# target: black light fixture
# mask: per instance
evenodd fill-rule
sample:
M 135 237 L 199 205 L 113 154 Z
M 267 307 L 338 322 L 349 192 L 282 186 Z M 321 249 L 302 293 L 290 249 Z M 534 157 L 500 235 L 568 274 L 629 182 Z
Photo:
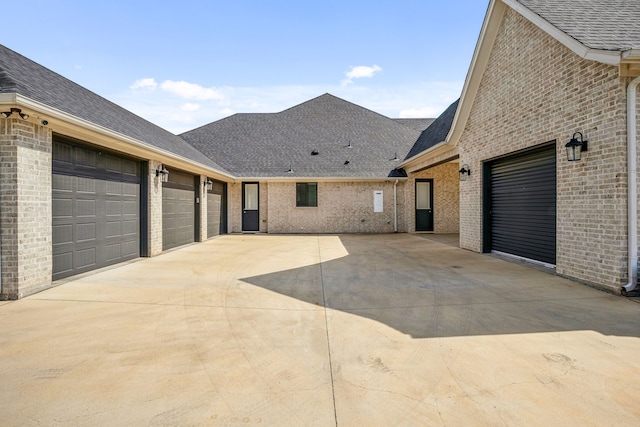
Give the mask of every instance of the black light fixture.
M 209 179 L 206 179 L 203 183 L 203 185 L 206 189 L 208 191 L 212 191 L 213 189 L 213 181 Z
M 467 164 L 466 165 L 465 163 L 459 171 L 460 177 L 460 181 L 466 181 L 467 177 L 469 177 L 471 173 L 470 168 Z
M 160 177 L 160 181 L 163 183 L 168 182 L 169 171 L 163 166 L 165 165 L 160 165 L 156 171 L 156 177 Z
M 572 137 L 572 138 L 565 146 L 567 153 L 567 161 L 581 161 L 581 151 L 588 151 L 588 141 L 584 140 L 581 132 L 575 132 Z M 576 139 L 578 135 L 579 139 Z
M 10 111 L 6 112 L 2 112 L 1 111 L 0 116 L 6 118 L 10 117 L 13 113 L 15 113 L 20 116 L 23 120 L 27 120 L 29 117 L 29 115 L 21 112 L 21 109 L 17 108 L 11 108 Z

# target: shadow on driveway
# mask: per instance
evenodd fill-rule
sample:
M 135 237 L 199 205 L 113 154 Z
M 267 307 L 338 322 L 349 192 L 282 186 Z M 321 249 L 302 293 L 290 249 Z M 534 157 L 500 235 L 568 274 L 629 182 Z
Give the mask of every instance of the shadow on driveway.
M 492 335 L 591 330 L 607 335 L 640 337 L 640 306 L 624 299 L 541 271 L 415 236 L 370 236 L 345 235 L 339 237 L 349 255 L 314 265 L 241 279 L 246 282 L 306 302 L 368 318 L 382 323 L 414 338 L 452 337 L 478 335 Z

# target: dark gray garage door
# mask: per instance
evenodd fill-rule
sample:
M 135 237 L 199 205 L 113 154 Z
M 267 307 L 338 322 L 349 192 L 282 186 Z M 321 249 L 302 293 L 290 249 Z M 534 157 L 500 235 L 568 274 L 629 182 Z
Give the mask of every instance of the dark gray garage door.
M 551 264 L 556 264 L 556 157 L 555 144 L 543 148 L 497 160 L 490 164 L 490 232 L 491 250 L 515 255 Z
M 52 209 L 53 245 L 53 279 L 55 280 L 135 258 L 140 256 L 140 161 L 58 136 L 54 136 L 53 144 Z
M 196 176 L 177 170 L 169 169 L 169 181 L 163 184 L 163 200 L 162 204 L 163 208 L 163 249 L 168 249 L 194 242 L 195 241 L 196 219 L 195 199 L 196 197 Z
M 226 233 L 226 183 L 213 180 L 213 188 L 207 192 L 207 237 L 212 237 Z

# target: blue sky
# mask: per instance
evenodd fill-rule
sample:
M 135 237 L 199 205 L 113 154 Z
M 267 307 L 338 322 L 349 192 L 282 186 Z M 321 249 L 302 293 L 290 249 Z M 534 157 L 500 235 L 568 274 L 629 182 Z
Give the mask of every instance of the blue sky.
M 28 12 L 17 6 L 3 17 L 1 43 L 106 98 L 175 133 L 183 132 L 235 113 L 278 112 L 327 92 L 390 117 L 435 117 L 460 95 L 489 0 L 430 1 L 426 0 L 347 0 L 303 1 L 281 0 L 137 1 L 31 0 Z

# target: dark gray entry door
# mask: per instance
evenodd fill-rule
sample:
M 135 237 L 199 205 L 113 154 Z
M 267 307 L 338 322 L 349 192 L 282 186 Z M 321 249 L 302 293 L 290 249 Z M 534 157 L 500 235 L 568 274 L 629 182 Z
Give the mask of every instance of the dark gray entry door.
M 247 232 L 259 231 L 259 183 L 243 183 L 243 206 L 242 227 L 242 231 L 249 231 Z
M 53 145 L 52 184 L 53 280 L 63 278 L 139 257 L 140 253 L 140 162 L 122 155 L 55 135 Z
M 416 222 L 416 231 L 434 231 L 433 210 L 433 180 L 429 179 L 422 179 L 420 180 L 416 180 L 415 187 L 415 202 L 416 210 L 415 214 Z
M 163 249 L 164 250 L 195 242 L 196 218 L 196 180 L 195 176 L 178 170 L 169 169 L 169 181 L 163 183 L 162 196 L 162 208 Z

